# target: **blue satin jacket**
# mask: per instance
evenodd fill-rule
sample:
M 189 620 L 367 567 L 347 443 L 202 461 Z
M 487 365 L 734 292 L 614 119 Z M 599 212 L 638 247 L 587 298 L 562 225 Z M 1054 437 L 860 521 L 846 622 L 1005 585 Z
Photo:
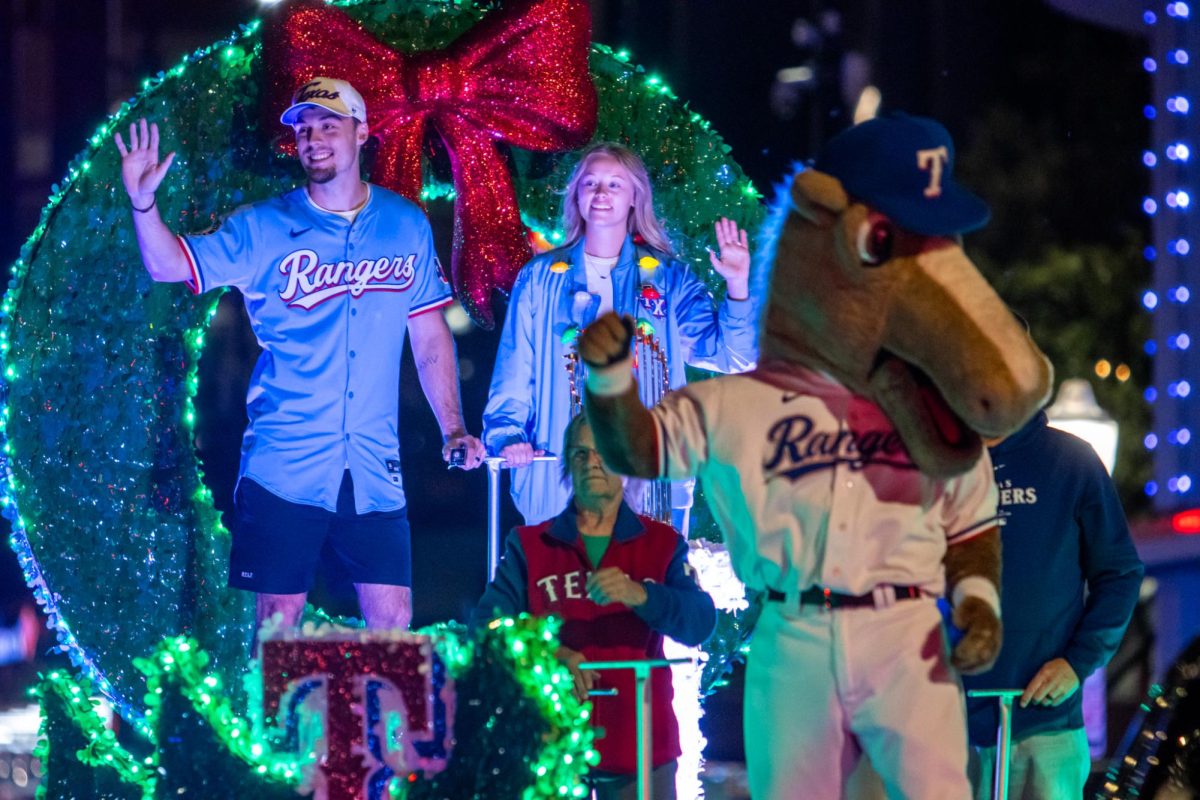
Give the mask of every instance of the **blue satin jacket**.
M 571 415 L 570 378 L 565 359 L 574 346 L 563 343 L 563 335 L 572 326 L 582 328 L 594 321 L 600 297 L 588 293 L 583 241 L 535 257 L 518 274 L 511 295 L 497 354 L 484 419 L 484 442 L 493 454 L 512 443 L 527 442 L 554 454 L 560 450 L 563 433 Z M 757 359 L 755 306 L 752 300 L 725 300 L 716 309 L 707 287 L 682 263 L 627 239 L 612 273 L 615 312 L 649 321 L 666 352 L 669 386 L 673 389 L 686 383 L 685 364 L 715 372 L 734 373 L 752 369 Z M 571 488 L 562 482 L 559 463 L 542 462 L 510 472 L 512 498 L 529 525 L 556 516 L 565 507 Z M 643 298 L 642 286 L 653 286 L 659 298 Z M 675 507 L 690 506 L 690 491 L 687 502 L 674 502 Z M 657 263 L 639 267 L 639 258 Z

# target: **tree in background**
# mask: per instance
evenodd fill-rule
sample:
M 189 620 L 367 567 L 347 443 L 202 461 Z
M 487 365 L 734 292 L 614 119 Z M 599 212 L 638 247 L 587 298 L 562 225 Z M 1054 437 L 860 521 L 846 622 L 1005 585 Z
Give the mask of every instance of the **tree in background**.
M 1052 31 L 1028 33 L 993 101 L 975 115 L 958 162 L 964 182 L 989 201 L 994 217 L 987 227 L 967 239 L 968 252 L 1005 300 L 1029 321 L 1034 336 L 1055 365 L 1057 380 L 1074 377 L 1089 379 L 1099 402 L 1121 424 L 1116 480 L 1128 512 L 1146 511 L 1149 502 L 1142 489 L 1151 474 L 1151 460 L 1142 443 L 1151 423 L 1151 410 L 1142 397 L 1153 377 L 1150 360 L 1142 348 L 1151 335 L 1151 321 L 1139 301 L 1151 278 L 1142 253 L 1149 232 L 1139 208 L 1147 183 L 1140 157 L 1150 136 L 1140 110 L 1150 91 L 1145 74 L 1130 63 L 1145 46 L 1139 39 L 1059 18 Z M 1053 47 L 1038 38 L 1054 37 Z

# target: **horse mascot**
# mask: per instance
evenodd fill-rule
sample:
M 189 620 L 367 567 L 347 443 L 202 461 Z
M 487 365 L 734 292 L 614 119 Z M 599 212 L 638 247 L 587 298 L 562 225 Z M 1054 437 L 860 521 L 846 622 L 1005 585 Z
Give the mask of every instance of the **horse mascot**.
M 967 746 L 961 689 L 956 671 L 981 672 L 993 663 L 1001 644 L 999 597 L 1000 545 L 992 467 L 981 439 L 1014 433 L 1047 401 L 1052 379 L 1051 365 L 964 253 L 959 235 L 982 226 L 990 215 L 985 204 L 953 180 L 954 144 L 940 123 L 917 117 L 890 115 L 858 124 L 827 142 L 812 167 L 799 169 L 781 189 L 754 272 L 761 318 L 758 367 L 750 373 L 697 382 L 669 395 L 650 411 L 640 404 L 629 364 L 632 320 L 606 315 L 584 331 L 578 350 L 588 366 L 586 406 L 603 457 L 619 472 L 645 478 L 699 476 L 742 582 L 768 597 L 756 630 L 746 673 L 744 722 L 751 795 L 758 800 L 838 797 L 860 756 L 868 755 L 891 797 L 968 798 Z M 951 650 L 937 599 L 950 599 L 953 625 L 962 635 Z

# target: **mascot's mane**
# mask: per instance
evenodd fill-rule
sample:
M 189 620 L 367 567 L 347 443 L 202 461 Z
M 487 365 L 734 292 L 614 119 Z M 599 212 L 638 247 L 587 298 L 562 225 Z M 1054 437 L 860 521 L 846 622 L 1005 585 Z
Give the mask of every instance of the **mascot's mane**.
M 796 161 L 781 182 L 774 184 L 774 198 L 769 205 L 767 214 L 755 240 L 755 251 L 750 273 L 749 295 L 756 302 L 760 332 L 767 307 L 765 300 L 768 295 L 778 247 L 787 218 L 796 209 L 790 194 L 792 183 L 796 176 L 809 168 L 802 162 Z

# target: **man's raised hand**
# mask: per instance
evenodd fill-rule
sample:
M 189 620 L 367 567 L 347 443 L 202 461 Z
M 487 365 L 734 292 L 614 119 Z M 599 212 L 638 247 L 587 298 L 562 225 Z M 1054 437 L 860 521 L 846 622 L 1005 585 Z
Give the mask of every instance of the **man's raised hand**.
M 149 123 L 143 118 L 129 126 L 129 144 L 127 148 L 119 132 L 114 134 L 114 141 L 122 157 L 122 178 L 124 186 L 134 206 L 138 208 L 148 208 L 153 202 L 155 192 L 165 176 L 175 156 L 175 152 L 171 152 L 160 162 L 158 157 L 159 145 L 159 132 L 157 124 Z

